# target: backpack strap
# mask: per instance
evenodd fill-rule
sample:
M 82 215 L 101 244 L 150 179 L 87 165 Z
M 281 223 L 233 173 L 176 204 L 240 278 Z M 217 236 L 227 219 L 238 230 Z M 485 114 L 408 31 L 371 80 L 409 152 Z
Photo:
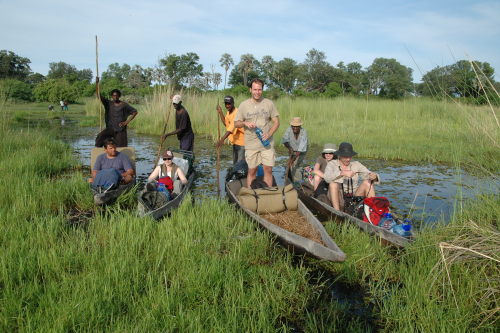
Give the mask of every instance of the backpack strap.
M 283 187 L 282 192 L 282 196 L 283 204 L 285 208 L 285 211 L 289 209 L 287 207 L 286 204 L 286 198 L 284 190 L 285 190 L 285 187 Z
M 259 197 L 256 192 L 256 191 L 252 189 L 253 193 L 254 192 L 253 196 L 255 197 L 256 201 L 256 214 L 258 211 L 258 201 Z

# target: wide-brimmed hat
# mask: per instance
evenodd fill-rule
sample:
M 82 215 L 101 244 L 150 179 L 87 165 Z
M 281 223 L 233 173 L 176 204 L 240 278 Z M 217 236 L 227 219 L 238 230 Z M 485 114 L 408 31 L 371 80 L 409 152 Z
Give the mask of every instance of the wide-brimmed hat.
M 338 149 L 337 145 L 330 143 L 328 143 L 324 145 L 324 150 L 323 148 L 322 154 L 327 153 L 335 153 Z
M 179 95 L 175 95 L 172 100 L 173 105 L 174 104 L 178 104 L 182 102 L 182 97 Z
M 342 143 L 341 143 L 338 150 L 334 152 L 335 155 L 345 157 L 351 157 L 357 155 L 358 153 L 353 151 L 353 147 L 350 143 L 344 142 Z
M 162 158 L 173 158 L 173 153 L 169 150 L 167 150 L 162 153 Z
M 303 124 L 300 117 L 294 117 L 290 123 L 290 125 L 295 126 L 299 126 L 303 125 Z

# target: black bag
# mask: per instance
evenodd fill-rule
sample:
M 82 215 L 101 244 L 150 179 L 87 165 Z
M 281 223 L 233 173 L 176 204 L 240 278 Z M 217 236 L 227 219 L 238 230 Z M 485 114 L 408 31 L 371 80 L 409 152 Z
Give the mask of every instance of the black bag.
M 159 191 L 147 191 L 149 192 L 145 192 L 141 195 L 140 195 L 139 199 L 142 205 L 149 211 L 151 211 L 159 208 L 165 205 L 169 202 L 167 195 Z
M 264 180 L 254 179 L 251 184 L 251 189 L 254 189 L 265 188 L 269 187 L 267 183 Z
M 361 196 L 355 196 L 354 194 L 353 181 L 351 177 L 347 181 L 347 191 L 345 193 L 343 183 L 341 186 L 343 195 L 344 203 L 344 212 L 354 217 L 358 212 L 361 212 L 361 220 L 362 218 L 363 210 L 359 208 L 362 207 L 364 198 L 366 197 Z
M 236 163 L 234 167 L 233 167 L 227 172 L 225 180 L 227 182 L 244 178 L 246 178 L 248 173 L 248 165 L 246 161 L 245 160 L 241 160 Z
M 328 193 L 329 185 L 323 178 L 322 180 L 319 184 L 315 192 L 314 193 L 314 198 L 318 199 L 321 194 L 328 196 Z

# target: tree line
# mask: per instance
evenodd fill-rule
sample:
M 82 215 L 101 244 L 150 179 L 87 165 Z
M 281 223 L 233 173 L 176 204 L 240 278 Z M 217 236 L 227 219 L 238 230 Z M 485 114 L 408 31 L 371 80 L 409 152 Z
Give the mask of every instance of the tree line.
M 204 91 L 213 91 L 223 89 L 232 94 L 248 93 L 248 83 L 254 78 L 259 77 L 265 81 L 268 93 L 276 97 L 283 95 L 332 98 L 340 95 L 357 97 L 370 96 L 394 99 L 404 98 L 408 96 L 429 96 L 437 98 L 450 97 L 464 97 L 478 101 L 486 100 L 487 96 L 493 98 L 492 87 L 499 88 L 499 83 L 494 80 L 494 70 L 488 62 L 470 62 L 462 60 L 447 66 L 437 67 L 424 74 L 421 83 L 413 83 L 413 70 L 403 65 L 395 59 L 383 58 L 375 58 L 371 65 L 365 68 L 358 62 L 345 63 L 342 61 L 334 66 L 328 62 L 325 53 L 312 48 L 306 55 L 304 61 L 300 63 L 290 58 L 276 60 L 270 55 L 264 56 L 260 61 L 251 54 L 241 54 L 239 62 L 235 62 L 230 54 L 224 53 L 217 64 L 212 62 L 209 71 L 205 71 L 198 55 L 192 51 L 181 55 L 167 53 L 159 58 L 154 68 L 115 63 L 110 65 L 101 75 L 100 88 L 105 95 L 115 88 L 122 90 L 122 94 L 144 96 L 149 94 L 151 86 L 157 84 L 174 84 L 178 90 L 182 87 Z M 32 72 L 30 66 L 31 60 L 4 49 L 0 53 L 0 85 L 5 96 L 13 100 L 38 101 L 54 102 L 63 99 L 73 102 L 81 98 L 95 95 L 96 90 L 91 69 L 79 69 L 63 61 L 50 63 L 48 75 Z M 221 66 L 224 74 L 216 72 Z

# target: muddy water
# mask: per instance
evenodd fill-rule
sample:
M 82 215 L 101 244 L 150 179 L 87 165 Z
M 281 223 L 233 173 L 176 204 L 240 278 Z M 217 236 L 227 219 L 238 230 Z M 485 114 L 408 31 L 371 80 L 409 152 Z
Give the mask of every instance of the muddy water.
M 371 170 L 380 174 L 382 183 L 376 187 L 377 195 L 388 197 L 398 213 L 404 216 L 409 216 L 416 222 L 432 223 L 442 218 L 447 219 L 453 211 L 454 202 L 475 196 L 476 190 L 485 186 L 484 182 L 469 175 L 462 171 L 459 178 L 457 171 L 449 166 L 424 163 L 410 163 L 399 161 L 388 161 L 377 159 L 362 158 L 359 160 Z M 195 148 L 197 176 L 194 183 L 193 194 L 199 200 L 204 196 L 212 196 L 217 194 L 217 151 L 213 142 L 200 136 L 195 137 Z M 159 150 L 159 136 L 135 134 L 133 130 L 128 130 L 129 146 L 135 146 L 138 181 L 144 182 L 153 168 L 154 161 Z M 80 157 L 87 167 L 90 163 L 90 152 L 93 147 L 98 128 L 83 128 L 75 126 L 73 122 L 66 121 L 65 125 L 60 127 L 63 138 L 74 147 L 76 155 Z M 225 195 L 224 190 L 224 179 L 228 168 L 232 167 L 232 147 L 225 144 L 221 149 L 220 156 L 220 185 L 221 195 Z M 278 184 L 283 184 L 287 158 L 287 149 L 280 145 L 277 149 L 277 160 L 273 172 Z M 316 159 L 321 153 L 322 147 L 311 146 L 307 155 L 305 165 L 314 165 Z M 175 136 L 167 138 L 163 145 L 163 149 L 169 146 L 177 148 L 179 143 Z

